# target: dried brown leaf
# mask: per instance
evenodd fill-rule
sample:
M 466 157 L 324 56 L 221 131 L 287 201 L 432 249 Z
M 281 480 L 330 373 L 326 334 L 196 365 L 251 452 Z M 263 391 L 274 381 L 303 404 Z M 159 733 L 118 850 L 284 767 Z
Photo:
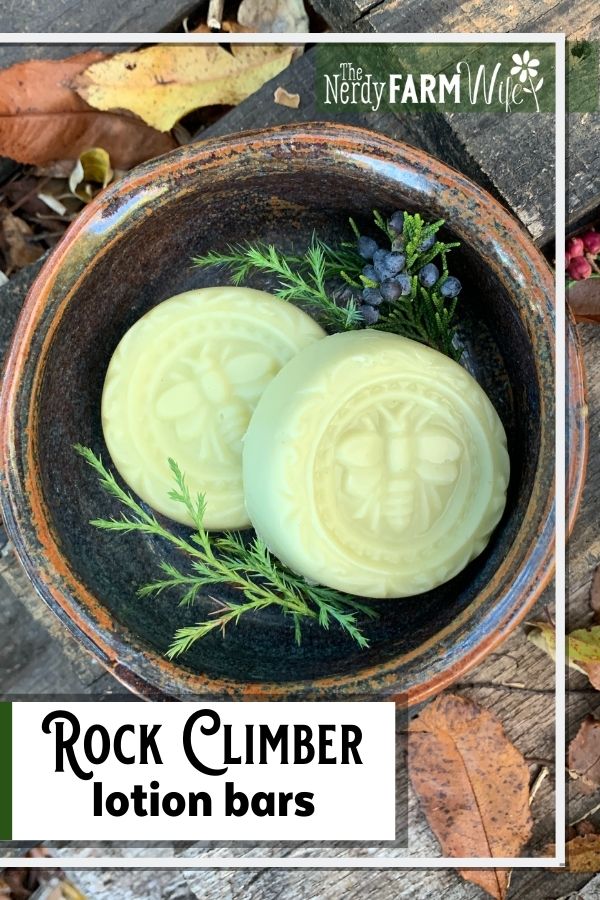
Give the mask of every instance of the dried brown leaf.
M 576 777 L 576 783 L 583 793 L 590 794 L 595 792 L 600 786 L 600 721 L 589 715 L 583 721 L 576 736 L 569 745 L 568 760 L 569 770 Z
M 594 872 L 600 872 L 600 834 L 588 834 L 575 837 L 568 841 L 566 845 L 566 868 L 555 869 L 558 873 L 566 871 L 575 873 Z M 554 856 L 556 848 L 552 843 L 545 848 L 544 855 Z
M 572 312 L 577 322 L 587 322 L 597 324 L 600 320 L 600 282 L 596 279 L 585 279 L 587 280 L 577 281 L 569 287 L 567 299 Z
M 255 33 L 256 29 L 252 27 L 246 26 L 234 21 L 224 20 L 221 25 L 221 30 L 227 33 Z
M 90 65 L 106 59 L 105 54 L 93 50 L 62 60 L 33 60 L 17 64 L 0 72 L 0 154 L 22 163 L 37 165 L 44 165 L 55 160 L 77 159 L 82 152 L 94 146 L 102 146 L 108 151 L 115 167 L 128 168 L 138 163 L 173 149 L 176 145 L 170 135 L 161 134 L 137 118 L 122 111 L 106 113 L 91 108 L 70 86 L 70 82 Z
M 28 240 L 34 235 L 30 225 L 22 219 L 7 211 L 1 211 L 0 216 L 0 226 L 2 239 L 8 263 L 8 273 L 34 262 L 42 256 L 44 251 L 40 246 L 32 243 Z
M 446 693 L 429 704 L 411 724 L 409 731 L 409 772 L 412 784 L 431 827 L 442 847 L 444 855 L 455 857 L 517 857 L 531 834 L 532 822 L 529 806 L 529 770 L 522 755 L 508 740 L 497 717 L 466 698 Z M 498 900 L 504 900 L 508 887 L 509 871 L 504 869 L 459 870 L 462 877 L 477 884 Z
M 43 201 L 39 199 L 38 194 L 47 184 L 48 179 L 43 180 L 27 175 L 16 178 L 7 184 L 2 186 L 2 193 L 5 196 L 12 213 L 18 210 L 22 213 L 26 213 L 34 215 L 38 212 L 44 212 L 48 210 Z
M 593 822 L 587 820 L 583 820 L 574 825 L 575 834 L 569 836 L 571 837 L 582 836 L 590 834 L 596 834 L 597 830 Z
M 278 86 L 274 93 L 274 102 L 277 104 L 296 109 L 300 107 L 300 95 L 297 93 L 289 93 L 285 88 Z
M 582 666 L 591 684 L 596 690 L 600 690 L 600 662 L 588 662 Z
M 29 900 L 35 889 L 39 883 L 36 873 L 23 867 L 5 868 L 2 874 L 5 885 L 8 886 L 10 900 Z

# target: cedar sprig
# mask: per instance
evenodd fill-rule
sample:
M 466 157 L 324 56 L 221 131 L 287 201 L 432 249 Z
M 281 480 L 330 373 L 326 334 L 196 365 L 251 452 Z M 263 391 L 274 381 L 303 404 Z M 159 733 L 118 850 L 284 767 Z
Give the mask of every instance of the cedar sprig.
M 358 264 L 354 257 L 360 258 L 344 246 L 335 251 L 314 235 L 304 255 L 289 255 L 278 251 L 274 245 L 265 243 L 230 245 L 225 252 L 210 251 L 204 255 L 193 257 L 192 263 L 198 267 L 221 265 L 231 270 L 233 284 L 240 285 L 254 272 L 277 277 L 278 285 L 275 294 L 281 299 L 294 303 L 303 304 L 314 309 L 315 317 L 326 327 L 343 330 L 351 329 L 360 326 L 360 316 L 355 301 L 343 306 L 337 304 L 326 282 L 333 276 L 338 276 L 342 268 L 354 270 Z
M 305 254 L 286 254 L 277 250 L 274 245 L 262 243 L 229 246 L 225 252 L 212 251 L 193 259 L 194 265 L 202 267 L 221 265 L 231 270 L 233 283 L 239 285 L 255 272 L 276 276 L 278 283 L 276 293 L 281 299 L 308 307 L 325 327 L 331 330 L 351 330 L 365 327 L 359 308 L 361 291 L 366 287 L 377 287 L 377 283 L 361 273 L 365 263 L 356 250 L 355 242 L 342 241 L 337 247 L 331 247 L 314 233 Z M 463 354 L 455 339 L 457 327 L 455 320 L 457 298 L 444 298 L 439 291 L 448 275 L 447 253 L 460 246 L 460 242 L 446 242 L 436 237 L 445 220 L 427 223 L 419 213 L 411 214 L 405 211 L 402 236 L 406 258 L 405 270 L 412 280 L 411 295 L 381 306 L 379 320 L 373 327 L 379 330 L 400 334 L 426 344 L 458 361 Z M 417 274 L 422 267 L 435 260 L 441 268 L 440 279 L 433 289 L 426 289 L 418 281 Z M 374 225 L 381 230 L 391 245 L 398 235 L 379 211 L 373 210 Z M 437 239 L 428 251 L 418 250 L 422 243 L 433 234 Z M 355 238 L 359 238 L 361 233 L 355 221 L 350 217 L 349 224 Z M 340 284 L 347 285 L 355 294 L 349 300 L 339 288 Z
M 239 533 L 212 534 L 205 529 L 203 523 L 206 506 L 203 495 L 192 496 L 183 474 L 175 461 L 168 459 L 175 486 L 169 493 L 170 497 L 184 506 L 194 524 L 189 537 L 183 537 L 162 525 L 153 514 L 146 511 L 131 494 L 122 488 L 113 474 L 90 448 L 76 444 L 75 449 L 98 475 L 102 488 L 126 509 L 117 517 L 92 519 L 90 524 L 104 531 L 123 533 L 140 533 L 153 535 L 177 547 L 188 559 L 189 570 L 185 572 L 165 560 L 159 566 L 163 576 L 141 587 L 137 592 L 140 597 L 158 596 L 165 591 L 175 589 L 181 592 L 180 605 L 188 607 L 194 604 L 206 587 L 217 584 L 227 584 L 239 590 L 242 597 L 239 602 L 224 600 L 208 619 L 177 630 L 167 653 L 168 658 L 175 658 L 186 652 L 198 640 L 215 630 L 225 631 L 228 625 L 237 623 L 243 615 L 275 606 L 292 618 L 296 642 L 300 644 L 303 623 L 313 619 L 326 630 L 334 622 L 363 649 L 370 644 L 361 629 L 360 617 L 376 618 L 377 614 L 369 605 L 353 597 L 323 586 L 310 584 L 282 564 L 269 551 L 265 544 L 256 536 L 246 543 Z

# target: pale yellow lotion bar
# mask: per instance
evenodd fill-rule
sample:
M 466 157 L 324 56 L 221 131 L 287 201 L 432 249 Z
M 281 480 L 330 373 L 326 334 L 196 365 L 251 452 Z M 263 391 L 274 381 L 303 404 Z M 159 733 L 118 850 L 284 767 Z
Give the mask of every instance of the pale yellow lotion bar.
M 244 441 L 243 462 L 246 507 L 256 531 L 278 558 L 307 579 L 349 593 L 378 598 L 411 596 L 429 590 L 453 577 L 484 549 L 505 507 L 509 465 L 504 428 L 488 397 L 468 372 L 446 356 L 409 339 L 370 329 L 333 335 L 306 348 L 286 365 L 267 387 L 257 405 Z
M 241 441 L 259 396 L 279 369 L 306 346 L 324 337 L 324 332 L 307 314 L 270 294 L 246 288 L 216 287 L 185 292 L 161 303 L 136 322 L 122 338 L 109 364 L 102 397 L 102 423 L 106 443 L 115 466 L 129 486 L 152 508 L 184 524 L 192 524 L 182 504 L 168 498 L 174 484 L 168 465 L 169 456 L 179 464 L 193 495 L 198 492 L 206 494 L 205 526 L 210 529 L 239 529 L 250 525 L 244 504 L 241 461 Z

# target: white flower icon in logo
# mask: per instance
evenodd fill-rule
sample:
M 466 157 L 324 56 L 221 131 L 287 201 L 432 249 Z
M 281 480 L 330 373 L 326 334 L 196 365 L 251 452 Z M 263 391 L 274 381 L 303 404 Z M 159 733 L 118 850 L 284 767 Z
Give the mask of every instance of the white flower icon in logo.
M 513 54 L 512 59 L 515 64 L 510 71 L 510 75 L 519 75 L 519 81 L 524 84 L 528 77 L 532 79 L 538 76 L 537 70 L 540 64 L 538 59 L 531 59 L 529 51 L 525 50 L 522 56 L 518 53 Z

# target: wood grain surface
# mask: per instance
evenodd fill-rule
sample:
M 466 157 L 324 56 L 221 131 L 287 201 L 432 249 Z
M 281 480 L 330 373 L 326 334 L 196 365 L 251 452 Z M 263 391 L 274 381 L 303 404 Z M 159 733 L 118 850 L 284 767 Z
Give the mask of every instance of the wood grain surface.
M 436 895 L 447 900 L 475 900 L 484 896 L 477 887 L 463 883 L 453 870 L 248 870 L 73 870 L 69 876 L 91 900 L 158 898 L 185 900 L 192 897 L 267 900 L 283 897 L 306 898 L 428 898 Z M 0 677 L 3 695 L 73 695 L 99 699 L 132 698 L 96 661 L 87 655 L 34 593 L 8 545 L 0 556 Z M 527 642 L 522 628 L 455 688 L 498 714 L 509 736 L 529 760 L 532 782 L 545 763 L 551 770 L 531 808 L 536 822 L 530 850 L 537 854 L 552 839 L 554 824 L 554 696 L 552 667 L 543 654 Z M 584 0 L 572 3 L 549 0 L 520 0 L 504 6 L 479 0 L 464 2 L 409 0 L 315 0 L 314 4 L 337 30 L 404 31 L 569 29 L 588 34 L 598 27 L 597 4 Z M 456 118 L 444 117 L 399 119 L 391 111 L 351 118 L 356 122 L 418 145 L 458 167 L 487 187 L 518 215 L 540 241 L 551 237 L 553 219 L 550 181 L 533 166 L 519 167 L 493 151 L 507 136 L 499 122 L 483 121 L 475 134 Z M 590 461 L 583 504 L 569 547 L 569 629 L 589 620 L 588 595 L 592 574 L 600 557 L 600 328 L 579 325 L 587 365 L 590 415 Z M 36 3 L 7 0 L 0 14 L 4 31 L 35 30 L 148 30 L 164 27 L 193 4 L 171 0 L 152 3 L 140 0 L 127 4 L 79 2 Z M 275 81 L 302 97 L 299 111 L 274 104 L 272 83 L 216 123 L 199 137 L 282 122 L 321 118 L 312 102 L 313 70 L 309 52 Z M 571 198 L 574 218 L 598 203 L 598 193 L 596 118 L 581 121 L 570 145 Z M 514 871 L 508 900 L 555 900 L 590 882 L 590 876 L 521 869 Z M 0 352 L 4 348 L 36 266 L 23 271 L 0 289 Z M 585 713 L 600 712 L 599 696 L 581 675 L 569 674 L 568 729 L 572 737 Z M 410 856 L 435 855 L 440 851 L 413 796 L 409 804 Z M 586 814 L 599 800 L 583 796 L 572 782 L 569 787 L 569 822 Z M 183 865 L 198 847 L 136 848 L 126 850 L 134 856 L 181 855 Z M 54 852 L 59 856 L 122 855 L 122 848 L 110 846 L 94 850 L 68 845 Z M 31 55 L 50 55 L 54 51 L 21 47 L 18 52 L 1 47 L 0 66 Z M 256 855 L 257 850 L 208 850 L 209 855 Z M 533 616 L 553 601 L 548 593 Z M 548 133 L 542 129 L 535 140 L 549 141 Z M 526 124 L 514 132 L 524 142 Z
M 570 40 L 598 39 L 600 35 L 600 12 L 596 0 L 519 0 L 504 4 L 496 4 L 486 0 L 427 0 L 383 0 L 371 4 L 358 0 L 315 0 L 314 6 L 340 31 L 374 33 L 397 33 L 400 42 L 402 33 L 499 32 L 564 32 Z M 552 116 L 542 115 L 534 118 L 521 114 L 520 140 L 511 143 L 507 129 L 512 128 L 509 117 L 469 114 L 437 114 L 431 117 L 430 127 L 449 130 L 455 144 L 461 147 L 463 155 L 482 171 L 493 185 L 494 189 L 519 216 L 539 243 L 551 240 L 553 229 L 552 151 L 555 131 Z M 570 223 L 581 222 L 597 202 L 600 114 L 594 113 L 573 113 L 568 116 L 567 137 L 569 147 L 568 196 L 568 219 Z

